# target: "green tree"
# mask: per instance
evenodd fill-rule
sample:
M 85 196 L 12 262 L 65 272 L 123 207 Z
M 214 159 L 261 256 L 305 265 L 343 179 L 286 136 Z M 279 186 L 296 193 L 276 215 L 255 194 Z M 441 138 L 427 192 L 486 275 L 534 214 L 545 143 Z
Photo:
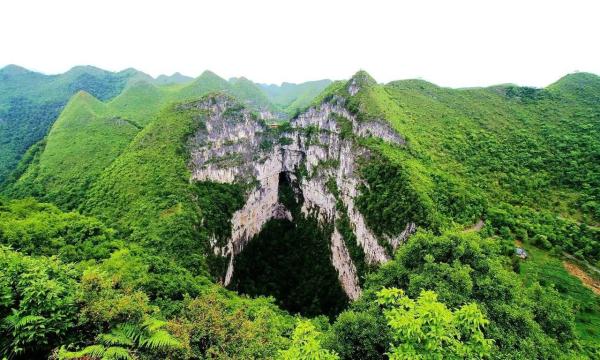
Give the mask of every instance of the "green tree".
M 0 358 L 6 356 L 10 358 L 34 358 L 43 357 L 54 347 L 74 335 L 70 330 L 75 326 L 77 319 L 76 294 L 77 293 L 76 272 L 72 267 L 65 265 L 55 258 L 34 258 L 22 255 L 4 247 L 0 246 Z
M 326 342 L 326 347 L 336 351 L 342 359 L 381 360 L 385 359 L 385 353 L 389 344 L 392 340 L 386 324 L 381 313 L 379 308 L 374 308 L 361 311 L 357 309 L 343 312 L 338 316 L 332 327 Z
M 272 299 L 261 298 L 255 299 L 239 298 L 224 290 L 215 286 L 210 290 L 195 299 L 184 299 L 184 305 L 178 317 L 169 321 L 169 328 L 178 338 L 182 339 L 183 347 L 176 358 L 183 359 L 273 359 L 277 354 L 278 350 L 286 347 L 289 342 L 288 337 L 293 328 L 293 318 L 279 310 L 273 303 Z
M 292 336 L 292 345 L 286 350 L 279 352 L 279 360 L 339 360 L 339 356 L 334 352 L 322 348 L 320 339 L 321 334 L 310 321 L 304 320 L 300 320 Z
M 410 359 L 477 359 L 489 357 L 493 345 L 492 340 L 486 339 L 483 333 L 483 327 L 489 323 L 475 303 L 464 305 L 454 311 L 450 310 L 442 303 L 438 302 L 436 294 L 432 291 L 422 291 L 417 300 L 412 300 L 404 294 L 403 290 L 394 288 L 385 288 L 377 293 L 377 302 L 384 307 L 384 313 L 388 324 L 392 331 L 394 341 L 388 354 L 391 360 Z

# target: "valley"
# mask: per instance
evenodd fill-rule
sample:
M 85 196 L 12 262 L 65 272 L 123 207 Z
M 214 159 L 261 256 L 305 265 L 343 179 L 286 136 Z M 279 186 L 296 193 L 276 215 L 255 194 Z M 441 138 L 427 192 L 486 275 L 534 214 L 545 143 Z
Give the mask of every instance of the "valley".
M 444 316 L 457 341 L 437 349 L 443 354 L 458 343 L 470 354 L 457 358 L 595 358 L 600 352 L 600 297 L 563 267 L 563 252 L 596 267 L 600 264 L 600 76 L 586 73 L 569 74 L 544 89 L 502 85 L 485 88 L 451 89 L 414 79 L 380 84 L 363 70 L 347 80 L 275 85 L 256 84 L 245 78 L 222 79 L 208 70 L 195 79 L 178 74 L 153 78 L 135 70 L 114 73 L 84 67 L 51 78 L 12 66 L 0 70 L 0 118 L 19 126 L 0 127 L 0 138 L 12 155 L 0 166 L 0 266 L 0 352 L 10 358 L 45 358 L 51 353 L 62 359 L 110 358 L 112 351 L 135 358 L 275 358 L 295 349 L 297 337 L 310 337 L 315 352 L 343 359 L 385 359 L 407 333 L 397 329 L 422 320 L 399 323 L 391 319 L 409 309 L 426 306 L 431 316 Z M 62 97 L 24 107 L 1 107 L 19 97 L 13 85 L 31 78 L 31 95 L 55 93 Z M 530 255 L 525 261 L 515 255 L 516 239 Z M 39 114 L 51 102 L 54 112 Z M 451 325 L 459 320 L 472 326 Z

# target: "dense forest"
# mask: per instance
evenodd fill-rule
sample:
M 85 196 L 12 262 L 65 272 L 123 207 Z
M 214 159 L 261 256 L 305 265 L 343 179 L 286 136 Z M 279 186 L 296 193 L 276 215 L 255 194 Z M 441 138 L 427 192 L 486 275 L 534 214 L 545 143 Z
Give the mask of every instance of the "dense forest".
M 83 67 L 48 80 L 42 75 L 12 66 L 0 70 L 0 147 L 0 179 L 0 357 L 10 359 L 577 359 L 600 359 L 600 303 L 595 270 L 600 264 L 600 76 L 584 73 L 570 74 L 543 89 L 504 85 L 485 88 L 447 89 L 416 79 L 379 84 L 362 70 L 347 81 L 324 81 L 276 86 L 258 85 L 244 78 L 225 80 L 208 71 L 194 80 L 179 76 L 154 79 L 131 69 L 117 74 Z M 229 287 L 222 286 L 227 260 L 213 249 L 231 237 L 232 219 L 258 181 L 224 183 L 193 180 L 190 167 L 196 132 L 206 130 L 210 112 L 204 104 L 212 105 L 235 124 L 255 121 L 267 130 L 258 147 L 267 152 L 292 143 L 290 122 L 324 104 L 342 104 L 357 123 L 384 122 L 403 139 L 396 145 L 375 136 L 359 136 L 352 123 L 334 114 L 343 141 L 350 141 L 359 157 L 356 170 L 360 178 L 354 205 L 390 259 L 380 265 L 369 264 L 356 235 L 356 219 L 345 215 L 330 223 L 304 210 L 297 184 L 314 175 L 299 167 L 293 177 L 280 176 L 277 198 L 290 212 L 289 219 L 270 219 L 235 259 L 236 272 Z M 352 302 L 345 294 L 331 261 L 330 237 L 335 228 L 340 234 L 358 274 L 362 295 Z M 333 177 L 325 182 L 340 215 L 348 211 Z M 395 249 L 385 240 L 402 232 L 412 222 L 417 230 Z M 331 135 L 330 131 L 311 127 L 300 130 L 308 139 Z M 223 110 L 213 97 L 226 93 L 237 105 Z M 573 266 L 587 273 L 587 284 L 571 274 Z M 525 249 L 528 258 L 518 257 L 515 249 Z M 47 102 L 38 94 L 53 94 Z M 324 163 L 320 167 L 334 167 L 340 164 Z

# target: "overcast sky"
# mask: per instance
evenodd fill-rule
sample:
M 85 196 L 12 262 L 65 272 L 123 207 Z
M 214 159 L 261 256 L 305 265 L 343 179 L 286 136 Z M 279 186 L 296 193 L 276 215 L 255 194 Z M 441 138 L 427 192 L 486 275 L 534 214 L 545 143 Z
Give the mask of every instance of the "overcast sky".
M 46 0 L 3 0 L 0 4 L 0 67 L 12 63 L 46 73 L 64 72 L 75 65 L 88 64 L 114 71 L 132 67 L 154 75 L 178 71 L 195 77 L 208 68 L 223 77 L 245 76 L 255 81 L 268 83 L 295 82 L 325 78 L 338 79 L 348 78 L 359 69 L 365 69 L 380 82 L 410 78 L 422 78 L 446 87 L 482 86 L 510 82 L 522 85 L 545 86 L 569 72 L 584 71 L 600 74 L 600 0 L 537 1 L 513 0 L 489 1 L 391 1 L 348 1 L 312 0 L 292 1 L 230 0 L 194 1 L 172 0 L 164 1 L 88 0 L 84 1 Z

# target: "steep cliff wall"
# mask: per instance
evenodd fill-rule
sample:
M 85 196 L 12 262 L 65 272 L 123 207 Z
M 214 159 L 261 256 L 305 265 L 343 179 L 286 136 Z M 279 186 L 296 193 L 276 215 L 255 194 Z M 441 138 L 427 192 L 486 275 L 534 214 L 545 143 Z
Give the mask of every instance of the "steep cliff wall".
M 316 216 L 320 222 L 334 225 L 330 241 L 331 261 L 338 273 L 340 283 L 350 299 L 355 299 L 361 294 L 357 269 L 350 255 L 346 241 L 338 230 L 336 222 L 343 216 L 347 216 L 356 242 L 364 253 L 364 259 L 359 259 L 370 265 L 377 265 L 389 260 L 390 255 L 382 244 L 388 242 L 393 250 L 415 230 L 415 224 L 407 223 L 405 231 L 394 237 L 379 240 L 370 229 L 355 203 L 362 182 L 357 164 L 359 159 L 369 157 L 370 151 L 365 147 L 359 145 L 355 138 L 374 136 L 396 145 L 402 145 L 405 141 L 383 121 L 359 122 L 344 106 L 344 98 L 335 97 L 316 107 L 311 108 L 290 122 L 290 128 L 284 131 L 269 129 L 249 110 L 238 105 L 231 99 L 222 94 L 208 99 L 199 106 L 209 114 L 206 124 L 190 139 L 192 180 L 227 183 L 240 182 L 248 184 L 245 205 L 233 215 L 231 233 L 227 242 L 222 244 L 215 240 L 212 244 L 215 254 L 230 259 L 223 281 L 226 286 L 233 276 L 236 255 L 242 251 L 249 240 L 259 234 L 263 226 L 271 219 L 287 219 L 293 221 L 291 213 L 280 201 L 278 191 L 280 174 L 284 173 L 295 185 L 294 191 L 297 197 L 302 198 L 301 216 Z M 358 84 L 350 83 L 351 92 L 358 91 Z M 343 127 L 350 128 L 352 137 L 344 134 Z

